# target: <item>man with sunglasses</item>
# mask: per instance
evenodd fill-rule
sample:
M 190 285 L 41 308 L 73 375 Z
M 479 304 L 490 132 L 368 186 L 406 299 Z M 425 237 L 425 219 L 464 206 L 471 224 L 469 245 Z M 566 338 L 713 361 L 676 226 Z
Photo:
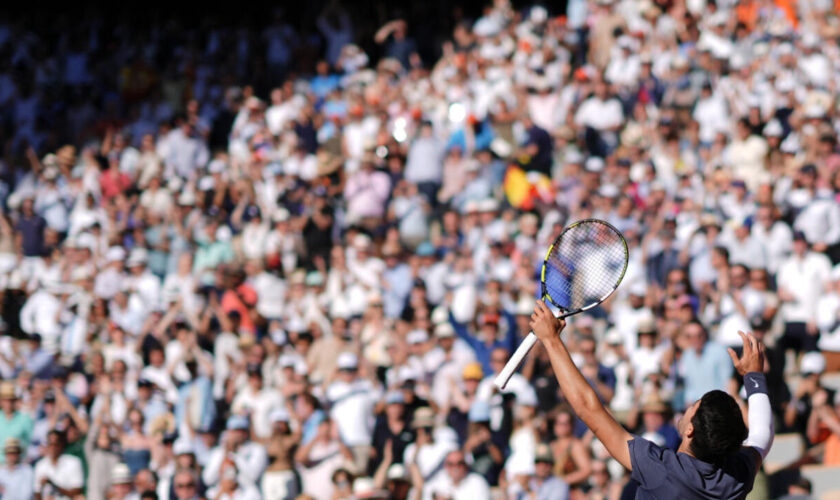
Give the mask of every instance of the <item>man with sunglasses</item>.
M 187 469 L 180 469 L 175 475 L 173 479 L 173 487 L 176 500 L 198 500 L 200 497 L 198 493 L 199 491 L 198 475 L 194 471 Z

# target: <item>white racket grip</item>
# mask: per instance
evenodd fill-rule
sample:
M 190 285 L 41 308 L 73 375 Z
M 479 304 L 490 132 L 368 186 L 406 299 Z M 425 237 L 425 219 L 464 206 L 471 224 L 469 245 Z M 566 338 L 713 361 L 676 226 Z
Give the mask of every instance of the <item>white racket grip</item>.
M 538 339 L 534 333 L 530 332 L 523 340 L 494 381 L 494 385 L 501 390 L 505 388 L 509 380 L 532 348 L 536 343 Z

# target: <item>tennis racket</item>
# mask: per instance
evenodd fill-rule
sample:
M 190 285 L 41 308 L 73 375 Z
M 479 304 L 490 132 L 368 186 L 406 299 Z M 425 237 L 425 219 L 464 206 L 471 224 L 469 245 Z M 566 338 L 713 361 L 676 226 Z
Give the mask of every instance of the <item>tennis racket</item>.
M 560 319 L 594 308 L 608 298 L 620 284 L 626 272 L 629 254 L 626 240 L 616 228 L 607 222 L 596 219 L 583 219 L 566 227 L 549 248 L 543 263 L 540 276 L 542 300 L 547 300 L 560 311 Z M 531 331 L 522 342 L 494 381 L 495 386 L 502 390 L 538 339 Z

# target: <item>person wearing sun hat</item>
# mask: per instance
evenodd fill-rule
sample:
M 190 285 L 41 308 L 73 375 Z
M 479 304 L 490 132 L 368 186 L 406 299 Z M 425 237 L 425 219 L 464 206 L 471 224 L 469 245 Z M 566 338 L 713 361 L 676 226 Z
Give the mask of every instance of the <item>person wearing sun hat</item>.
M 25 449 L 28 447 L 31 440 L 34 423 L 31 417 L 26 413 L 18 410 L 17 405 L 18 401 L 18 397 L 14 381 L 7 380 L 0 383 L 0 442 L 4 442 L 11 437 L 20 440 L 20 445 Z M 5 462 L 5 452 L 0 457 L 0 463 Z
M 416 410 L 411 421 L 411 428 L 416 434 L 416 441 L 406 446 L 402 459 L 403 463 L 416 463 L 422 476 L 426 478 L 430 477 L 441 468 L 446 454 L 458 447 L 457 443 L 448 439 L 441 439 L 443 433 L 438 432 L 444 427 L 438 427 L 434 410 L 430 407 L 421 407 Z
M 12 500 L 30 500 L 33 496 L 33 471 L 30 465 L 22 461 L 22 449 L 20 440 L 13 438 L 9 438 L 4 441 L 3 451 L 6 461 L 4 465 L 0 466 L 0 498 Z

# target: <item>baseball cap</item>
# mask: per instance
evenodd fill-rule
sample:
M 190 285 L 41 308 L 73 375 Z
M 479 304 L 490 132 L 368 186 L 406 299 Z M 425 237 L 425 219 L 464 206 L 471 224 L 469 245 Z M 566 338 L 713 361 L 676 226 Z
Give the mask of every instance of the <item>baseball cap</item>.
M 401 391 L 393 390 L 387 393 L 385 399 L 386 404 L 404 404 L 405 400 L 403 393 Z
M 188 439 L 184 438 L 180 438 L 175 440 L 173 444 L 173 453 L 175 456 L 189 454 L 194 454 L 194 449 L 192 443 Z
M 414 345 L 426 342 L 430 339 L 427 332 L 423 330 L 414 330 L 408 333 L 406 337 L 406 341 L 411 345 Z
M 226 428 L 229 430 L 249 430 L 249 422 L 247 417 L 238 415 L 234 415 L 229 418 L 226 423 Z
M 342 352 L 338 357 L 337 362 L 337 366 L 339 370 L 356 370 L 358 367 L 358 359 L 356 355 L 352 353 L 348 352 Z
M 803 375 L 814 374 L 820 374 L 824 372 L 826 368 L 826 361 L 821 352 L 813 351 L 803 355 L 800 362 L 800 371 Z
M 466 364 L 462 372 L 462 377 L 466 380 L 482 380 L 484 377 L 483 370 L 481 364 L 476 362 Z
M 435 327 L 434 332 L 435 336 L 440 339 L 443 338 L 453 338 L 455 335 L 455 331 L 453 326 L 447 321 L 439 324 Z
M 283 408 L 277 408 L 273 410 L 269 415 L 269 419 L 271 423 L 284 422 L 289 422 L 290 418 L 288 411 Z

